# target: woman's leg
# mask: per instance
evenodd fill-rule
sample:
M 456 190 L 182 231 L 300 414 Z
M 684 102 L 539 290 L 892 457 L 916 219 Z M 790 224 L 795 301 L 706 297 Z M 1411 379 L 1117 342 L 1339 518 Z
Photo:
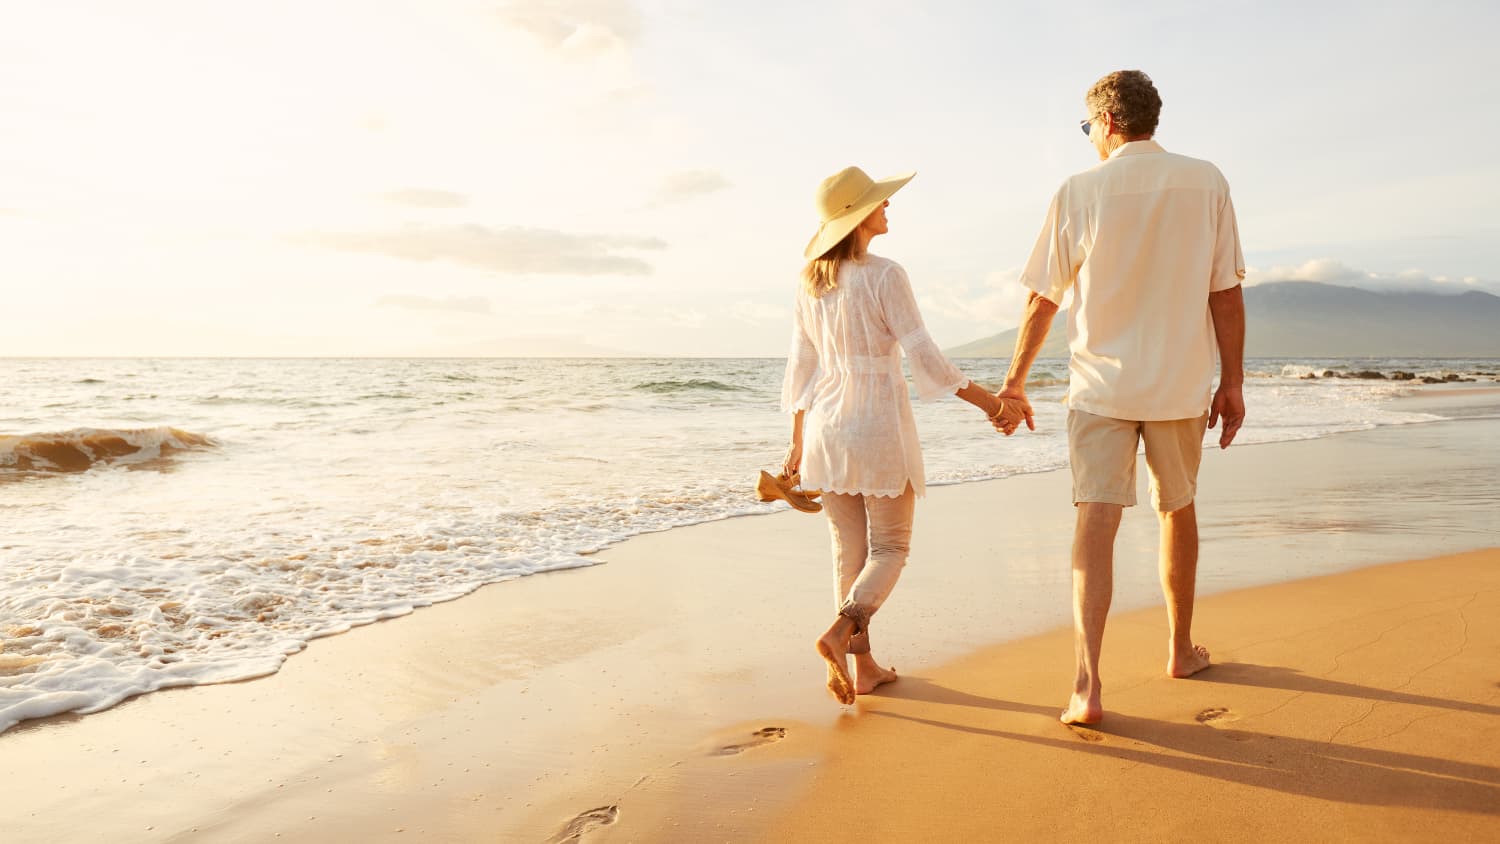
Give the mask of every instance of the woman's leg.
M 861 495 L 830 494 L 824 496 L 824 510 L 828 517 L 832 542 L 835 595 L 834 607 L 836 611 L 843 607 L 858 576 L 865 567 L 869 551 L 869 540 L 865 498 Z M 851 639 L 848 653 L 855 654 L 870 652 L 866 634 L 858 634 Z
M 853 584 L 864 567 L 868 551 L 868 535 L 866 509 L 863 496 L 828 493 L 823 496 L 823 508 L 829 522 L 834 566 L 835 609 L 843 607 Z M 828 666 L 828 689 L 842 703 L 853 703 L 856 685 L 848 672 L 846 654 L 860 650 L 868 652 L 867 637 L 854 635 L 854 622 L 840 614 L 832 626 L 817 640 L 816 648 Z
M 852 618 L 868 643 L 868 621 L 891 594 L 907 561 L 914 515 L 915 493 L 909 486 L 904 494 L 897 498 L 866 497 L 865 502 L 870 535 L 870 557 L 851 587 L 841 614 Z M 851 653 L 856 653 L 856 693 L 864 695 L 883 683 L 896 679 L 895 672 L 878 664 L 867 649 L 859 654 L 851 648 Z
M 841 612 L 851 615 L 863 630 L 871 616 L 880 608 L 891 593 L 907 561 L 914 514 L 915 494 L 909 485 L 904 494 L 896 498 L 866 496 L 864 500 L 869 526 L 869 558 L 852 585 Z

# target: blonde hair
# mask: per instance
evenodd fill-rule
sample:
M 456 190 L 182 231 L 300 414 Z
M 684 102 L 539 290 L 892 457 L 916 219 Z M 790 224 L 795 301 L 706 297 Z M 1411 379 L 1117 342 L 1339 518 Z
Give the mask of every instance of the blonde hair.
M 860 240 L 857 230 L 851 232 L 827 251 L 807 263 L 802 272 L 805 291 L 813 298 L 819 298 L 836 289 L 839 270 L 844 261 L 861 259 L 865 253 L 861 248 Z

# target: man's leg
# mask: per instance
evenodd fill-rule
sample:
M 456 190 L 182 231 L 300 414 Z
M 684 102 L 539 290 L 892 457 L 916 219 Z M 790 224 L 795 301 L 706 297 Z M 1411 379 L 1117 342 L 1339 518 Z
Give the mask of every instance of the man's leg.
M 1141 423 L 1070 410 L 1067 421 L 1076 523 L 1072 555 L 1073 600 L 1076 670 L 1075 687 L 1067 708 L 1059 716 L 1065 724 L 1091 724 L 1102 718 L 1099 666 L 1105 624 L 1112 599 L 1113 546 L 1124 507 L 1135 505 L 1135 463 Z
M 1169 676 L 1180 678 L 1190 676 L 1210 665 L 1207 649 L 1193 644 L 1191 632 L 1195 595 L 1196 572 L 1198 559 L 1198 538 L 1195 505 L 1191 503 L 1184 507 L 1161 515 L 1160 577 L 1169 618 L 1169 658 L 1167 669 Z
M 1099 663 L 1105 626 L 1112 598 L 1113 547 L 1123 508 L 1118 504 L 1083 502 L 1077 505 L 1077 518 L 1072 554 L 1073 604 L 1075 623 L 1075 654 L 1077 671 L 1074 692 L 1059 720 L 1068 724 L 1089 724 L 1098 722 L 1103 715 Z
M 1193 643 L 1192 630 L 1199 545 L 1195 505 L 1196 479 L 1202 452 L 1202 439 L 1206 422 L 1205 418 L 1144 423 L 1143 430 L 1147 461 L 1152 480 L 1152 497 L 1160 518 L 1160 577 L 1169 620 L 1169 655 L 1167 670 L 1170 677 L 1189 677 L 1210 665 L 1208 650 Z

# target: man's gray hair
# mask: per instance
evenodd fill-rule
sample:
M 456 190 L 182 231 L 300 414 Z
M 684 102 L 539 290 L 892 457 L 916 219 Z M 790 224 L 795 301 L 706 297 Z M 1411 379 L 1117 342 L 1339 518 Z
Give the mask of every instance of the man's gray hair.
M 1157 128 L 1162 102 L 1157 90 L 1148 75 L 1139 70 L 1123 70 L 1110 73 L 1099 80 L 1087 91 L 1086 104 L 1092 116 L 1105 111 L 1113 116 L 1121 134 L 1127 137 L 1151 136 Z

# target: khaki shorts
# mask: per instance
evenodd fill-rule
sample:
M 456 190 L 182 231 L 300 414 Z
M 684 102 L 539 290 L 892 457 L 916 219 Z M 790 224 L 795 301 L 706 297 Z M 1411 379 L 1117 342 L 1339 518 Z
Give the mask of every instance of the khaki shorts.
M 1073 495 L 1075 503 L 1107 503 L 1133 507 L 1136 503 L 1136 456 L 1139 442 L 1144 439 L 1146 461 L 1150 477 L 1152 503 L 1159 512 L 1173 512 L 1193 502 L 1208 414 L 1196 418 L 1156 421 L 1130 421 L 1101 416 L 1078 410 L 1070 410 L 1068 416 L 1069 453 L 1074 482 Z

